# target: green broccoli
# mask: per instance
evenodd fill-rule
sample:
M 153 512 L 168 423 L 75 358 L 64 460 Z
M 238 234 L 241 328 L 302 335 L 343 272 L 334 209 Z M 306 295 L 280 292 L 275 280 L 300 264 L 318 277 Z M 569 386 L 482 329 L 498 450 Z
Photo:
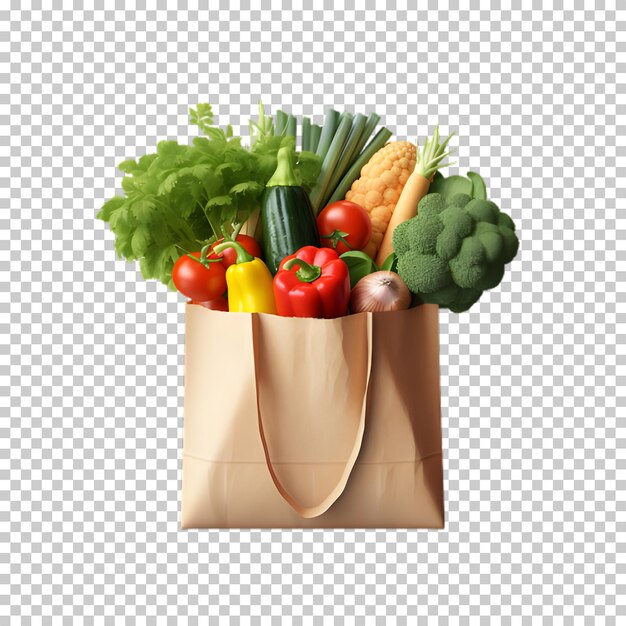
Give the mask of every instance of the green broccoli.
M 398 258 L 397 271 L 413 294 L 417 295 L 424 303 L 433 303 L 458 313 L 469 309 L 480 297 L 484 291 L 495 287 L 503 280 L 504 266 L 516 256 L 519 244 L 512 219 L 489 200 L 473 199 L 467 194 L 457 194 L 448 201 L 437 192 L 425 196 L 419 204 L 417 216 L 398 225 L 393 234 L 393 246 Z

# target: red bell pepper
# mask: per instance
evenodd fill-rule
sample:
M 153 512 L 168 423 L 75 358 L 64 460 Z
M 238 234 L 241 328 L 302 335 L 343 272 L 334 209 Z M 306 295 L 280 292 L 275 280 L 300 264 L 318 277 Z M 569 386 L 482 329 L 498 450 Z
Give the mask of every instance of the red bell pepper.
M 312 246 L 305 246 L 292 255 L 287 256 L 281 261 L 278 272 L 274 278 L 274 293 L 278 314 L 282 316 L 299 317 L 334 318 L 347 314 L 350 295 L 350 281 L 348 267 L 335 250 L 328 248 L 319 248 Z

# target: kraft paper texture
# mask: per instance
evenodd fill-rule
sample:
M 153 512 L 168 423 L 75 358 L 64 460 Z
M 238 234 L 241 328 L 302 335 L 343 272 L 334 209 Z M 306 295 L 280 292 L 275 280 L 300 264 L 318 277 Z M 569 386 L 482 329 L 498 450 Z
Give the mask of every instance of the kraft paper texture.
M 224 313 L 188 303 L 186 313 L 185 403 L 181 524 L 183 528 L 319 527 L 442 528 L 444 523 L 439 374 L 438 309 L 433 304 L 393 313 L 362 313 L 332 320 L 289 318 L 262 314 Z

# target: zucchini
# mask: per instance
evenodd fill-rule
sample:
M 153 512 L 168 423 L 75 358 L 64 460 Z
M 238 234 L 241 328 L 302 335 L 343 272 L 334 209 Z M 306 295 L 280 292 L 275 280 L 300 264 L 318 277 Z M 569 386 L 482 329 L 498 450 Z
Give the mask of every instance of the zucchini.
M 284 147 L 277 152 L 278 163 L 276 171 L 267 184 L 261 199 L 261 214 L 264 261 L 272 273 L 276 274 L 280 263 L 285 257 L 295 253 L 302 247 L 309 245 L 320 247 L 320 242 L 316 221 L 308 194 L 299 184 L 294 172 L 295 152 L 292 148 Z

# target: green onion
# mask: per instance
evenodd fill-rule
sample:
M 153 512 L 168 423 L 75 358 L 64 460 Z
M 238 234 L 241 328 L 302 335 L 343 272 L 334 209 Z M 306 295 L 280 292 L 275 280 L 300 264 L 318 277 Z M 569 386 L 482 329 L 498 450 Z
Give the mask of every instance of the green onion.
M 371 113 L 368 117 L 364 130 L 354 151 L 352 157 L 352 162 L 349 164 L 352 165 L 356 159 L 363 149 L 367 141 L 375 129 L 380 119 L 380 117 L 375 113 Z
M 349 113 L 344 113 L 342 119 L 323 160 L 320 174 L 316 186 L 311 190 L 310 198 L 313 208 L 317 215 L 322 205 L 331 178 L 336 167 L 349 134 L 352 126 L 353 116 Z M 320 146 L 318 147 L 318 155 L 320 152 Z M 326 129 L 324 128 L 322 138 Z M 322 139 L 320 139 L 321 146 Z
M 321 130 L 322 130 L 320 126 L 316 124 L 311 124 L 311 133 L 309 149 L 312 152 L 316 152 L 317 150 L 321 134 Z
M 288 117 L 286 125 L 286 134 L 294 138 L 294 144 L 295 144 L 297 129 L 297 121 L 295 116 L 290 114 Z
M 302 151 L 308 151 L 309 149 L 311 138 L 311 122 L 310 118 L 305 116 L 302 120 Z
M 326 114 L 326 117 L 317 148 L 316 153 L 324 160 L 334 138 L 338 123 L 339 116 L 338 112 L 333 109 L 329 109 Z
M 361 114 L 356 114 L 353 120 L 351 129 L 342 151 L 338 162 L 331 175 L 323 200 L 327 200 L 332 195 L 333 191 L 358 155 L 355 151 L 357 145 L 364 130 L 367 118 Z M 326 202 L 321 202 L 324 207 Z
M 350 146 L 349 160 L 348 165 L 351 165 L 354 160 L 358 155 L 360 151 L 356 152 L 358 144 L 360 143 L 361 136 L 365 129 L 367 119 L 365 115 L 361 114 L 357 114 L 354 118 L 350 134 L 348 138 L 347 145 Z
M 374 137 L 363 151 L 344 176 L 328 201 L 330 203 L 344 199 L 346 193 L 353 183 L 358 177 L 362 168 L 371 158 L 377 151 L 383 147 L 392 134 L 388 129 L 382 128 Z
M 286 126 L 288 117 L 286 113 L 281 110 L 276 112 L 275 135 L 281 135 L 284 133 Z

